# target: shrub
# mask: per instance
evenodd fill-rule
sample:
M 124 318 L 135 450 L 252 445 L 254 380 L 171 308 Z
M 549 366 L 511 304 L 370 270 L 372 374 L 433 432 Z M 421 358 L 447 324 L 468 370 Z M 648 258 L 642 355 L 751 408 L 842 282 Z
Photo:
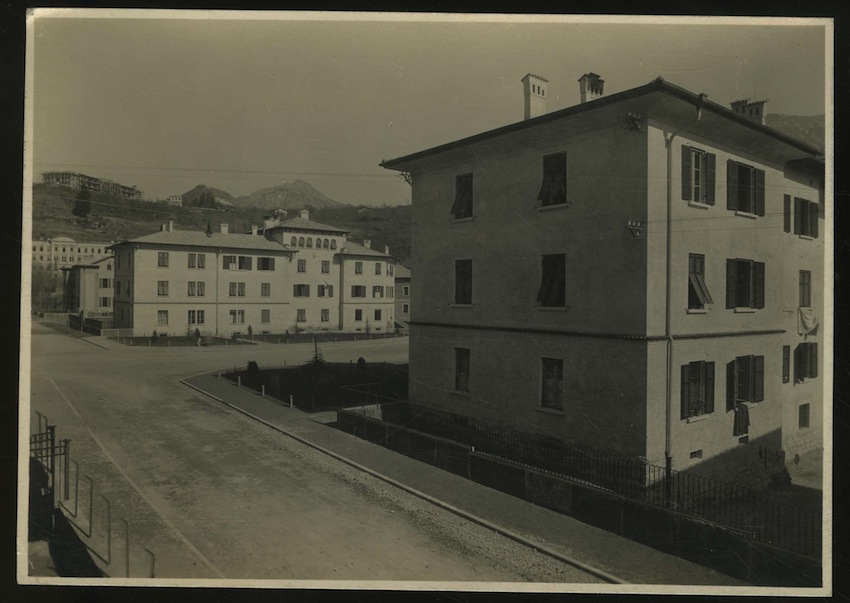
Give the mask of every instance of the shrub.
M 366 365 L 366 361 L 363 357 L 359 357 L 357 361 L 357 368 L 360 369 L 365 369 Z
M 250 360 L 247 364 L 247 374 L 250 376 L 255 376 L 259 374 L 259 369 L 258 365 L 256 361 Z
M 195 338 L 199 338 L 201 337 L 201 333 L 199 329 L 197 327 L 194 332 L 194 336 Z

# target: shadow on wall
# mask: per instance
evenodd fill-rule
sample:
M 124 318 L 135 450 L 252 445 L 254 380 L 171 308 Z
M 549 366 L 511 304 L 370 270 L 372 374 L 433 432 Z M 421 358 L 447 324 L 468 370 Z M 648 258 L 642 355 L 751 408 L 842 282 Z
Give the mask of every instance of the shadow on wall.
M 749 439 L 719 455 L 680 469 L 688 473 L 725 481 L 744 482 L 753 489 L 757 489 L 786 480 L 785 455 L 781 448 L 782 439 L 781 430 L 775 430 L 756 439 Z

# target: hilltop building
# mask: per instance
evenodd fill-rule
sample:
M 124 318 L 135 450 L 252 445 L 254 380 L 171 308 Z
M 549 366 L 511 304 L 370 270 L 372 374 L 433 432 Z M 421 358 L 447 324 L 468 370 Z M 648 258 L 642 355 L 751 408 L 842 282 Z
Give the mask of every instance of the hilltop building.
M 142 192 L 135 186 L 126 186 L 110 180 L 93 177 L 80 173 L 63 171 L 65 172 L 46 172 L 42 174 L 43 183 L 62 187 L 77 191 L 85 188 L 92 192 L 103 193 L 122 198 L 138 200 L 142 200 Z
M 524 78 L 527 120 L 382 163 L 382 167 L 407 173 L 412 179 L 412 272 L 417 274 L 417 287 L 410 294 L 417 311 L 410 323 L 410 402 L 509 424 L 619 456 L 642 458 L 651 464 L 729 478 L 741 477 L 774 452 L 800 453 L 822 445 L 824 338 L 831 328 L 824 316 L 824 162 L 817 149 L 762 125 L 763 104 L 747 103 L 741 111 L 729 109 L 661 79 L 606 97 L 600 76 L 588 72 L 580 80 L 581 104 L 545 114 L 545 80 L 535 75 Z

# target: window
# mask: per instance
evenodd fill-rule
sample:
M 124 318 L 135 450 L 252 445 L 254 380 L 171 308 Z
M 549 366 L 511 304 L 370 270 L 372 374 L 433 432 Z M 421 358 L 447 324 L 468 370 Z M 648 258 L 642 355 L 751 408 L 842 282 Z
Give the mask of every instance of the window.
M 230 320 L 230 324 L 244 324 L 245 320 L 245 314 L 244 310 L 230 310 L 229 312 Z
M 470 350 L 462 348 L 455 348 L 455 390 L 465 392 L 469 392 L 470 362 Z
M 333 297 L 333 285 L 320 284 L 317 288 L 317 297 Z
M 355 316 L 354 320 L 357 321 L 362 321 L 362 309 L 355 309 Z
M 306 247 L 308 248 L 312 248 L 313 246 L 313 241 L 311 237 L 308 237 L 306 240 Z
M 733 410 L 737 403 L 748 402 L 754 403 L 763 401 L 764 363 L 764 356 L 742 356 L 727 364 L 727 411 Z
M 402 309 L 404 314 L 408 314 L 409 312 L 409 304 L 403 304 Z
M 104 279 L 100 279 L 100 288 L 108 288 L 111 286 L 110 279 L 106 278 L 102 278 Z
M 359 262 L 355 262 L 355 274 L 362 274 L 363 270 L 363 263 L 358 261 Z
M 381 269 L 382 264 L 380 263 L 375 263 L 375 273 L 376 275 L 380 275 L 382 272 L 382 267 Z
M 299 247 L 304 247 L 305 245 L 305 241 L 304 237 L 299 237 L 298 244 Z
M 373 298 L 383 298 L 384 296 L 384 287 L 382 286 L 373 286 Z
M 273 271 L 275 268 L 275 258 L 267 257 L 259 257 L 257 261 L 257 270 L 266 271 Z
M 818 230 L 819 208 L 818 204 L 804 199 L 794 197 L 794 234 L 818 238 Z M 790 199 L 790 195 L 785 195 L 785 231 L 789 233 L 791 220 L 790 214 L 791 210 Z
M 542 383 L 541 392 L 541 407 L 556 410 L 562 411 L 564 404 L 564 373 L 563 360 L 551 358 L 541 358 Z
M 378 321 L 382 320 L 382 310 L 380 309 L 375 309 L 374 312 L 374 321 Z
M 111 298 L 107 297 L 100 297 L 99 302 L 99 307 L 110 307 L 111 305 Z
M 696 361 L 681 366 L 681 419 L 686 419 L 714 412 L 715 362 Z
M 389 286 L 385 289 L 387 289 L 387 297 L 391 298 L 394 297 L 394 288 L 395 287 Z
M 794 357 L 795 371 L 795 383 L 799 383 L 803 382 L 807 379 L 816 378 L 818 370 L 817 355 L 817 343 L 810 342 L 806 342 L 798 345 L 795 349 Z
M 798 429 L 804 429 L 810 427 L 810 403 L 803 403 L 798 408 Z
M 252 257 L 246 256 L 238 256 L 238 270 L 252 270 Z
M 395 275 L 394 274 L 394 267 L 392 264 L 388 264 L 387 266 L 388 274 L 391 276 Z
M 203 281 L 198 281 L 197 284 L 197 296 L 201 297 L 206 295 L 205 294 L 205 282 Z
M 271 291 L 270 293 L 271 287 L 270 283 L 261 283 L 261 296 L 264 297 L 270 297 L 271 293 Z
M 223 269 L 228 270 L 235 270 L 237 265 L 237 260 L 236 256 L 232 255 L 223 255 Z
M 542 272 L 541 283 L 536 300 L 544 307 L 565 307 L 565 254 L 542 255 Z
M 736 259 L 727 259 L 726 308 L 764 308 L 765 276 L 765 270 L 764 263 L 750 260 Z
M 684 200 L 694 201 L 714 206 L 715 200 L 715 185 L 716 155 L 686 146 L 682 146 L 682 196 Z
M 292 247 L 296 247 L 298 243 L 298 241 L 297 237 L 293 236 L 291 238 L 290 246 Z
M 734 210 L 764 216 L 765 184 L 765 175 L 763 171 L 728 159 L 727 164 L 727 209 Z
M 306 322 L 306 309 L 298 309 L 297 312 L 297 322 L 302 322 L 300 323 Z
M 168 296 L 168 281 L 157 281 L 157 296 Z
M 322 309 L 321 312 L 321 321 L 324 322 L 329 322 L 329 309 Z
M 403 296 L 408 297 L 409 297 L 409 286 L 403 286 Z
M 106 267 L 107 271 L 112 271 L 112 264 L 107 264 Z
M 712 305 L 713 301 L 705 282 L 704 277 L 704 268 L 705 260 L 704 255 L 698 254 L 689 254 L 689 276 L 688 299 L 688 309 L 703 309 L 707 303 Z
M 197 268 L 200 269 L 205 269 L 205 254 L 201 253 L 197 253 Z
M 799 273 L 799 306 L 802 307 L 807 308 L 811 306 L 811 271 L 801 270 Z
M 783 345 L 782 348 L 782 383 L 788 383 L 790 380 L 790 345 Z
M 298 259 L 297 262 L 297 271 L 300 273 L 305 273 L 306 271 L 306 259 Z
M 157 263 L 158 267 L 169 267 L 169 252 L 158 252 L 158 257 Z
M 543 156 L 543 178 L 541 188 L 538 194 L 537 200 L 541 202 L 541 206 L 562 205 L 566 203 L 566 180 L 567 160 L 566 151 Z
M 157 310 L 157 325 L 168 325 L 168 310 Z
M 458 219 L 469 218 L 473 216 L 473 175 L 470 173 L 456 176 L 455 191 L 455 199 L 451 209 L 450 213 L 454 219 Z
M 310 286 L 307 284 L 295 284 L 294 287 L 294 294 L 293 292 L 294 297 L 309 297 L 309 292 Z
M 366 297 L 366 287 L 362 285 L 353 285 L 351 291 L 351 297 L 355 298 L 360 297 Z
M 196 254 L 194 253 L 188 253 L 188 268 L 196 268 L 197 261 L 196 260 Z
M 330 261 L 328 260 L 322 260 L 321 265 L 321 272 L 326 274 L 330 272 Z
M 188 324 L 204 324 L 205 320 L 205 310 L 188 310 Z
M 330 243 L 330 249 L 334 250 L 337 248 L 337 244 L 335 239 L 332 239 Z
M 472 304 L 472 260 L 467 259 L 463 260 L 455 260 L 455 281 L 454 304 L 467 305 Z
M 187 295 L 190 296 L 195 296 L 196 294 L 196 282 L 190 281 L 187 284 Z
M 262 309 L 261 312 L 261 323 L 266 324 L 270 323 L 270 310 L 268 309 Z
M 233 297 L 237 295 L 237 283 L 235 282 L 230 282 L 229 285 L 229 297 Z

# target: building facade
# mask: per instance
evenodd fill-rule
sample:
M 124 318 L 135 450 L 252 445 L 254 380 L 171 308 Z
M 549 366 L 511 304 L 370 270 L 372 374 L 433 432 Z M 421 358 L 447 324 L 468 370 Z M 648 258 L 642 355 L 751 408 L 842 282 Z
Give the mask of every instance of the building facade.
M 63 268 L 64 311 L 75 314 L 83 313 L 87 317 L 99 316 L 104 317 L 112 315 L 112 305 L 114 286 L 114 258 L 110 256 L 105 256 L 92 262 Z
M 821 443 L 823 328 L 815 326 L 823 313 L 823 242 L 824 172 L 819 150 L 659 78 L 646 85 L 605 98 L 599 76 L 587 73 L 580 81 L 583 103 L 554 113 L 540 113 L 540 99 L 526 96 L 527 120 L 381 164 L 412 176 L 412 271 L 419 275 L 411 297 L 417 312 L 410 324 L 410 401 L 537 431 L 610 454 L 642 458 L 652 464 L 730 477 L 741 473 L 740 458 L 782 449 L 795 453 Z
M 402 329 L 407 330 L 411 315 L 410 300 L 411 274 L 408 268 L 399 264 L 396 268 L 395 281 L 396 306 L 395 319 L 398 326 Z
M 110 180 L 98 178 L 75 172 L 45 172 L 42 176 L 43 183 L 78 191 L 84 188 L 91 191 L 128 199 L 142 200 L 142 192 L 135 186 L 126 186 Z
M 55 274 L 60 274 L 63 269 L 72 267 L 78 264 L 90 263 L 104 256 L 110 254 L 109 247 L 113 242 L 78 242 L 68 237 L 60 236 L 55 238 L 32 240 L 32 266 L 45 268 Z

